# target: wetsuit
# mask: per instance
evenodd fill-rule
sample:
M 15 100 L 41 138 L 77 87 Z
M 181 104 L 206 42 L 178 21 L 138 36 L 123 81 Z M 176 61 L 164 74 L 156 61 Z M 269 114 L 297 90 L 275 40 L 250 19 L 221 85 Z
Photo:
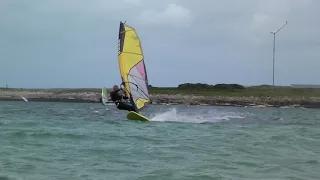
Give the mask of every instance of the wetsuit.
M 122 89 L 120 89 L 110 92 L 110 96 L 112 101 L 115 102 L 116 105 L 118 109 L 122 110 L 135 111 L 135 108 L 131 105 L 127 103 L 120 101 L 123 99 L 127 99 L 129 98 L 125 96 L 121 96 L 119 93 L 119 91 Z

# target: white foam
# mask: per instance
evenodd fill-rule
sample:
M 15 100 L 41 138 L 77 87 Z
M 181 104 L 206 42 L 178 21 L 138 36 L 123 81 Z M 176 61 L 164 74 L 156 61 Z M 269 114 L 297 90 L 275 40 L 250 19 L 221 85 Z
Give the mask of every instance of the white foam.
M 208 111 L 201 114 L 194 114 L 186 112 L 179 112 L 174 108 L 173 108 L 168 111 L 162 113 L 158 113 L 153 116 L 150 118 L 152 121 L 165 122 L 178 122 L 195 123 L 216 122 L 227 121 L 231 119 L 241 119 L 247 117 L 244 115 L 239 113 L 233 112 Z

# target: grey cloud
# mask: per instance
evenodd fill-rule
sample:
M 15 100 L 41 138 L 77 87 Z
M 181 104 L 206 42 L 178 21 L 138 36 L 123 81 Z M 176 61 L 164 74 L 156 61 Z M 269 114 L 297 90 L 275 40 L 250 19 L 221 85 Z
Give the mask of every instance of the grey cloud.
M 320 12 L 316 9 L 320 6 L 320 1 L 314 0 L 272 0 L 268 1 L 256 0 L 244 0 L 240 1 L 230 0 L 221 1 L 211 0 L 97 0 L 90 1 L 78 0 L 62 0 L 50 1 L 36 0 L 32 1 L 10 0 L 1 0 L 0 5 L 0 60 L 0 82 L 14 81 L 17 86 L 67 86 L 94 86 L 99 87 L 120 82 L 117 60 L 117 37 L 119 22 L 125 20 L 131 25 L 135 27 L 142 41 L 150 80 L 153 85 L 173 85 L 184 82 L 205 82 L 213 84 L 219 82 L 233 82 L 245 84 L 260 84 L 271 83 L 272 71 L 272 36 L 269 32 L 275 30 L 288 20 L 288 25 L 277 35 L 276 68 L 277 82 L 284 84 L 308 82 L 316 83 L 318 75 L 320 39 L 319 35 L 320 25 L 318 19 Z M 164 69 L 168 70 L 164 77 L 159 76 Z

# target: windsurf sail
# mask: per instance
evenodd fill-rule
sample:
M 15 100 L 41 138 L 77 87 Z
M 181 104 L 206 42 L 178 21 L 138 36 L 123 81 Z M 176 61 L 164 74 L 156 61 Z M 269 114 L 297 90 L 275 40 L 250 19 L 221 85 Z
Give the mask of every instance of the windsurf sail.
M 102 102 L 105 106 L 107 104 L 108 100 L 107 94 L 107 90 L 104 86 L 104 88 L 102 88 L 101 97 L 102 95 Z
M 131 104 L 135 106 L 137 111 L 143 109 L 147 104 L 151 102 L 151 99 L 149 98 L 147 73 L 141 43 L 137 33 L 134 28 L 120 21 L 119 35 L 118 42 L 118 59 L 122 83 L 124 87 L 127 97 L 129 97 Z

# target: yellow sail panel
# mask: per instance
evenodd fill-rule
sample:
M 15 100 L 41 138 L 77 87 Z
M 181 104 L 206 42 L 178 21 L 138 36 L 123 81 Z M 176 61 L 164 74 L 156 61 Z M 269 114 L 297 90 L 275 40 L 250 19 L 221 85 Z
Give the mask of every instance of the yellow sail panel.
M 134 28 L 131 27 L 121 22 L 120 21 L 119 38 L 119 62 L 120 72 L 122 79 L 128 97 L 132 97 L 132 102 L 136 107 L 137 110 L 144 108 L 146 104 L 150 102 L 148 91 L 148 81 L 147 74 L 145 66 L 143 53 L 140 40 Z

